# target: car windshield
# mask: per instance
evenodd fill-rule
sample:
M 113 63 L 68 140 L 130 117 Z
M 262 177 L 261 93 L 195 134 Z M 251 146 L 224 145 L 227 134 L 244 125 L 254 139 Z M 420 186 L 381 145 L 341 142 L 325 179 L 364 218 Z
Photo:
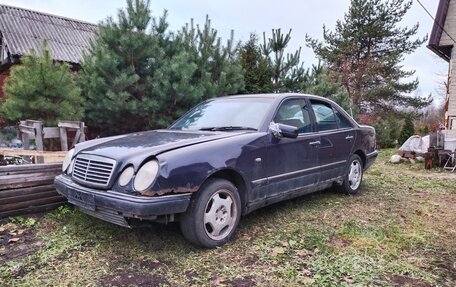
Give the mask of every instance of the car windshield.
M 260 126 L 261 122 L 273 101 L 273 98 L 237 98 L 229 98 L 217 99 L 205 102 L 195 107 L 172 125 L 169 129 L 196 130 L 210 130 L 214 131 L 219 130 L 257 130 Z

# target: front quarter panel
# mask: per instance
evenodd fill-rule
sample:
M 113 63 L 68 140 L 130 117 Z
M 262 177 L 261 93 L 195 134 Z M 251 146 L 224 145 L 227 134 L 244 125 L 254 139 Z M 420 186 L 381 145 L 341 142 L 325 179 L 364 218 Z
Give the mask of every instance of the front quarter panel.
M 266 171 L 258 160 L 266 155 L 266 149 L 267 133 L 255 132 L 257 133 L 248 133 L 228 138 L 181 148 L 164 153 L 156 156 L 160 163 L 160 171 L 156 181 L 151 189 L 143 193 L 145 195 L 159 195 L 171 193 L 180 193 L 193 192 L 197 191 L 207 178 L 216 172 L 225 169 L 232 170 L 241 175 L 249 189 L 251 181 L 263 177 Z

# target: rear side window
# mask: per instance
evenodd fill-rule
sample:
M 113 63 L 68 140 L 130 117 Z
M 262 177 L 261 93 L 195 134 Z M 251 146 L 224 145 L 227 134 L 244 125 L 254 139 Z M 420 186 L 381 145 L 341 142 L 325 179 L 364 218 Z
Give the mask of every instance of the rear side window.
M 317 101 L 311 100 L 312 107 L 315 115 L 317 127 L 319 131 L 332 130 L 336 129 L 339 127 L 338 126 L 334 112 L 331 106 L 325 103 Z
M 339 128 L 352 128 L 353 126 L 351 122 L 347 119 L 345 115 L 341 114 L 338 110 L 335 109 L 336 120 L 338 124 Z

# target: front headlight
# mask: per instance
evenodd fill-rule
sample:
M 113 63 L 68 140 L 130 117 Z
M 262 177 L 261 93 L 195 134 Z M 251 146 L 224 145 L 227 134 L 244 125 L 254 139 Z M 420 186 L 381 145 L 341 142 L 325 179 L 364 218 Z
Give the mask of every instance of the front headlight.
M 63 162 L 62 167 L 62 172 L 65 172 L 68 168 L 71 162 L 72 158 L 74 154 L 74 149 L 71 149 L 66 155 Z
M 126 186 L 130 181 L 134 174 L 134 168 L 131 166 L 130 166 L 125 169 L 124 170 L 119 177 L 118 182 L 121 187 Z
M 134 188 L 135 190 L 140 192 L 145 190 L 152 185 L 158 173 L 159 165 L 157 160 L 151 160 L 143 165 L 139 170 L 136 175 L 134 181 Z

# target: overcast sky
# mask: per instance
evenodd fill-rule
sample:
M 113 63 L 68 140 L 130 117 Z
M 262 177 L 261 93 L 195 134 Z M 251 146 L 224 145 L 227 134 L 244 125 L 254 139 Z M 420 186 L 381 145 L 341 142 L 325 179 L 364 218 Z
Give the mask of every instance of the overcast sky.
M 315 38 L 321 38 L 323 24 L 329 29 L 333 30 L 337 19 L 342 19 L 349 6 L 350 0 L 308 0 L 302 1 L 292 0 L 168 0 L 151 0 L 151 6 L 154 16 L 161 15 L 164 9 L 168 10 L 168 21 L 170 25 L 170 29 L 174 31 L 179 29 L 192 18 L 198 24 L 203 24 L 207 14 L 211 19 L 212 25 L 223 39 L 228 39 L 231 29 L 235 30 L 235 40 L 246 41 L 252 31 L 260 35 L 265 31 L 268 36 L 273 28 L 280 28 L 285 32 L 292 28 L 290 52 L 302 46 L 302 59 L 307 67 L 317 62 L 312 50 L 305 46 L 305 37 L 306 33 Z M 109 16 L 116 16 L 118 9 L 125 7 L 125 0 L 0 0 L 0 3 L 44 12 L 91 22 L 97 23 Z M 443 97 L 440 85 L 446 76 L 448 64 L 427 49 L 426 43 L 414 53 L 405 57 L 404 68 L 416 70 L 416 75 L 419 79 L 420 85 L 416 93 L 423 96 L 431 93 L 437 97 Z M 422 37 L 431 32 L 433 21 L 415 0 L 402 24 L 409 26 L 420 23 L 419 36 Z M 420 0 L 423 4 L 435 18 L 438 0 Z

